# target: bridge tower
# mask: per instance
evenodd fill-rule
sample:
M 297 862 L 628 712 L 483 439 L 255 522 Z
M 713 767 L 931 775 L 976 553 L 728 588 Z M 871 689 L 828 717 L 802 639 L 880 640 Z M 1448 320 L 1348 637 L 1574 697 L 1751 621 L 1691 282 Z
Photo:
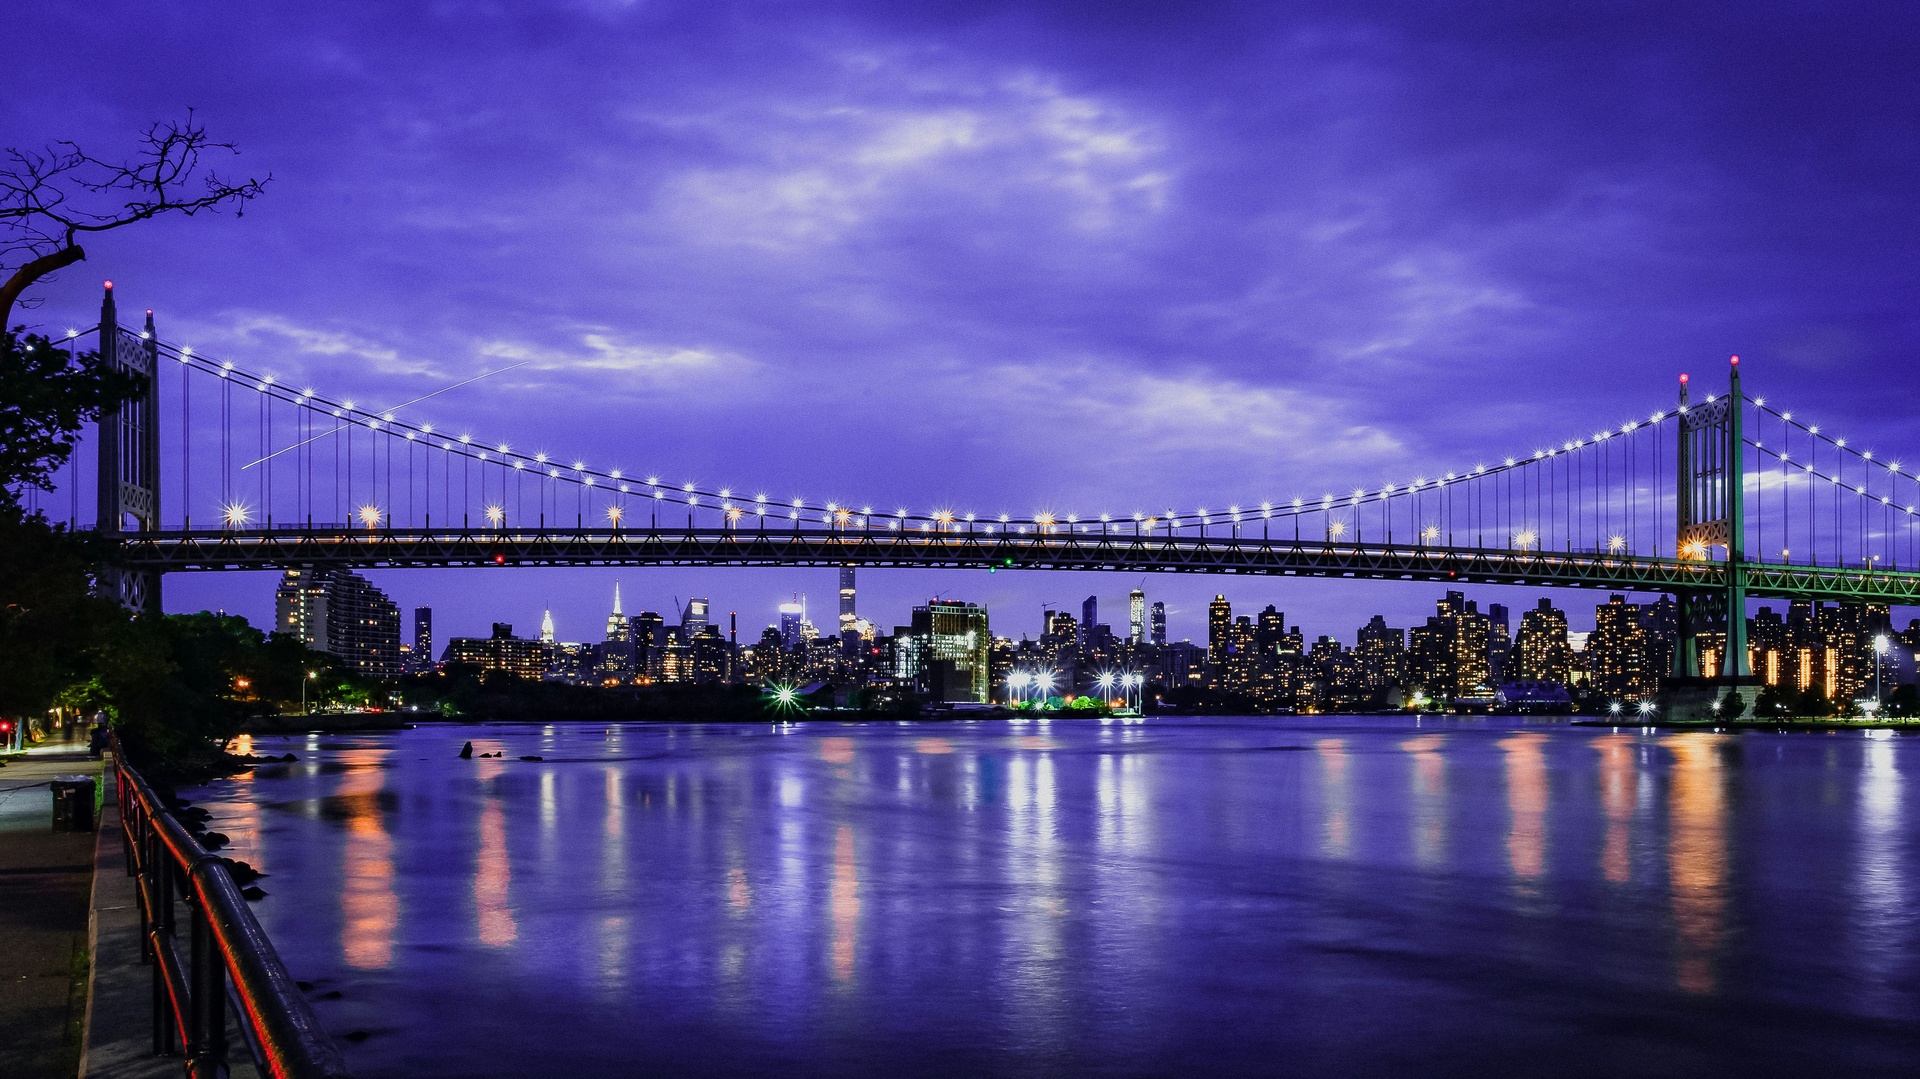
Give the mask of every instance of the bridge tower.
M 1681 559 L 1710 560 L 1715 547 L 1724 550 L 1727 585 L 1717 592 L 1681 592 L 1677 597 L 1680 619 L 1671 676 L 1679 684 L 1738 686 L 1753 681 L 1747 655 L 1745 549 L 1743 394 L 1737 355 L 1730 360 L 1730 393 L 1697 405 L 1690 403 L 1687 375 L 1681 376 L 1676 495 L 1676 552 Z M 1714 671 L 1702 671 L 1698 634 L 1717 630 L 1723 633 L 1724 645 Z
M 158 347 L 151 310 L 147 312 L 144 336 L 119 327 L 111 280 L 104 287 L 98 338 L 102 363 L 143 376 L 144 389 L 140 396 L 102 414 L 99 419 L 96 530 L 110 535 L 125 532 L 130 521 L 134 531 L 157 531 L 160 514 L 158 393 Z M 160 574 L 150 570 L 125 570 L 110 566 L 100 570 L 99 587 L 104 594 L 135 610 L 160 610 Z

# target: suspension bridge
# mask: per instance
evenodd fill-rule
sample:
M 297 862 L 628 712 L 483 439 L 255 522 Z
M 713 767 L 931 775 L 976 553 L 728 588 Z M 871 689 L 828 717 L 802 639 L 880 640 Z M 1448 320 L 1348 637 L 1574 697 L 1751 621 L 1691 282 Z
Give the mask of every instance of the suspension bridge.
M 1748 596 L 1912 604 L 1920 599 L 1920 475 L 1742 391 L 1737 356 L 1725 390 L 1695 399 L 1683 374 L 1677 402 L 1514 455 L 1381 485 L 1234 505 L 1113 513 L 980 514 L 933 507 L 887 509 L 669 482 L 530 452 L 420 420 L 406 405 L 377 410 L 165 341 L 148 313 L 141 329 L 121 326 L 109 282 L 97 327 L 69 333 L 69 348 L 92 336 L 106 361 L 147 376 L 147 393 L 101 420 L 95 450 L 98 471 L 93 527 L 116 538 L 121 558 L 104 579 L 126 604 L 157 609 L 163 573 L 313 567 L 610 566 L 844 566 L 1149 571 L 1338 577 L 1672 592 L 1683 608 L 1675 676 L 1747 678 L 1744 613 Z M 1700 632 L 1726 633 L 1722 670 L 1701 672 L 1689 641 Z M 217 411 L 217 438 L 192 422 L 197 411 Z M 171 413 L 178 435 L 162 432 Z

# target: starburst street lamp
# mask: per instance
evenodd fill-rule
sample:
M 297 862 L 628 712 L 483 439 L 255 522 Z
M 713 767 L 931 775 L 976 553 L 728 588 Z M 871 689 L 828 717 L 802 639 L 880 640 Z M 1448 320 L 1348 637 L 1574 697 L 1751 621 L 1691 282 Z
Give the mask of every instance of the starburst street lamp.
M 1623 536 L 1615 535 L 1608 538 L 1608 549 L 1609 553 L 1616 554 L 1623 552 L 1626 547 L 1626 541 Z
M 250 507 L 238 501 L 226 504 L 222 508 L 222 518 L 227 528 L 237 528 L 252 522 Z
M 381 511 L 371 503 L 360 507 L 358 511 L 358 516 L 362 523 L 370 529 L 376 528 L 381 522 L 383 518 Z
M 488 505 L 485 510 L 485 516 L 490 525 L 498 527 L 504 522 L 504 508 L 498 505 Z
M 609 520 L 611 527 L 618 530 L 623 511 L 619 505 L 607 506 L 606 515 Z

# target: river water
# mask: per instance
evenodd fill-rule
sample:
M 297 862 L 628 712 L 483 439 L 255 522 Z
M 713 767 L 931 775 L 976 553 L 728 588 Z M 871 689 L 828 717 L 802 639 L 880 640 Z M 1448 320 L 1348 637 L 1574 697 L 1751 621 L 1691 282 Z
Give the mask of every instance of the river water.
M 756 725 L 428 725 L 398 734 L 258 738 L 253 749 L 300 758 L 185 794 L 210 810 L 236 855 L 268 873 L 256 912 L 360 1076 L 591 1076 L 1920 1075 L 1920 737 L 1608 730 L 1522 720 L 1307 717 Z M 459 760 L 462 742 L 505 758 Z

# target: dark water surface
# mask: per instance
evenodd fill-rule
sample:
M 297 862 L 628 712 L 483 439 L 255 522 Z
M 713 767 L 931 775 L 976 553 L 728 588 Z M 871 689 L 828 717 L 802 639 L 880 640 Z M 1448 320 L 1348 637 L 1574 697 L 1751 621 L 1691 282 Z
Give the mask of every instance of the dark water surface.
M 301 757 L 194 793 L 240 856 L 269 873 L 257 913 L 361 1076 L 1584 1075 L 1920 1075 L 1919 737 L 1623 732 L 1520 721 L 1311 718 L 753 726 L 427 726 L 400 734 L 259 739 L 256 749 Z M 463 740 L 506 760 L 457 760 Z

